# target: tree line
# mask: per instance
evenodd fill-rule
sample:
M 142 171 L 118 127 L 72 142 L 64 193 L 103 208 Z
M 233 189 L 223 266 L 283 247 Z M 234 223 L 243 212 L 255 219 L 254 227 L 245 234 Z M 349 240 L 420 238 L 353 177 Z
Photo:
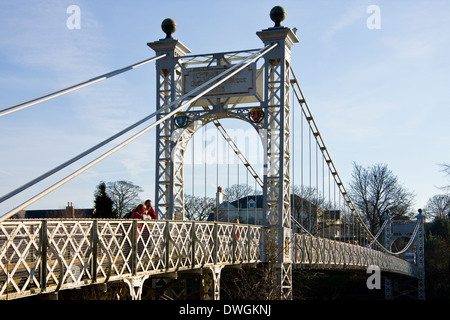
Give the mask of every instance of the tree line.
M 366 220 L 372 233 L 376 233 L 383 223 L 383 217 L 388 211 L 392 218 L 407 217 L 411 217 L 418 213 L 412 211 L 412 206 L 414 202 L 415 194 L 407 190 L 399 181 L 392 171 L 388 169 L 387 164 L 376 164 L 365 168 L 354 163 L 352 178 L 350 185 L 349 192 L 351 198 L 358 210 Z M 437 218 L 450 219 L 450 198 L 449 189 L 450 185 L 438 188 L 444 192 L 436 195 L 429 199 L 423 210 L 428 222 Z M 442 164 L 443 170 L 450 177 L 450 165 Z
M 404 187 L 399 181 L 398 177 L 390 170 L 386 164 L 375 164 L 366 168 L 354 163 L 351 181 L 349 185 L 349 195 L 361 216 L 365 221 L 372 233 L 376 234 L 384 221 L 383 217 L 388 211 L 392 218 L 407 217 L 413 217 L 416 213 L 412 211 L 415 195 Z M 145 190 L 129 181 L 119 180 L 121 181 L 107 182 L 101 181 L 96 188 L 94 195 L 94 203 L 95 209 L 94 218 L 120 218 L 142 201 L 138 195 Z M 185 212 L 187 220 L 206 220 L 216 205 L 215 197 L 198 196 L 185 194 Z M 449 185 L 441 187 L 444 192 L 430 198 L 423 210 L 428 219 L 443 218 L 450 218 L 450 206 Z M 323 196 L 314 188 L 302 186 L 294 186 L 291 193 L 297 195 L 315 205 L 327 209 L 331 208 L 332 204 L 327 204 Z M 240 184 L 235 184 L 224 189 L 224 201 L 232 202 L 248 195 L 259 195 L 261 191 L 248 185 Z M 443 171 L 450 176 L 450 165 L 442 164 Z

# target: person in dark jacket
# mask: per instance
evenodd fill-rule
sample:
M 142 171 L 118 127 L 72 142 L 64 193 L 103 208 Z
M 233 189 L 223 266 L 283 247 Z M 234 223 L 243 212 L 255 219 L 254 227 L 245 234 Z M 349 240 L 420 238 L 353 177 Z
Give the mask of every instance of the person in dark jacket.
M 146 200 L 145 203 L 146 208 L 147 212 L 147 216 L 148 215 L 150 216 L 152 220 L 157 220 L 157 216 L 153 208 L 152 207 L 152 201 L 150 200 Z

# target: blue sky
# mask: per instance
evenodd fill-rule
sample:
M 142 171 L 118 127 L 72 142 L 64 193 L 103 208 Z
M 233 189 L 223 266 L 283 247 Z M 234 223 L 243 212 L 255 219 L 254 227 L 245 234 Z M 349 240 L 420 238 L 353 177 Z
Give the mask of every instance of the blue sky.
M 292 49 L 292 64 L 310 108 L 342 180 L 348 187 L 354 162 L 364 166 L 385 162 L 405 188 L 416 194 L 415 210 L 424 206 L 430 197 L 443 191 L 437 187 L 449 184 L 449 178 L 442 173 L 439 163 L 450 163 L 448 124 L 450 118 L 448 89 L 450 34 L 448 19 L 450 4 L 447 0 L 389 1 L 385 0 L 305 1 L 217 1 L 113 1 L 97 0 L 71 1 L 0 0 L 0 109 L 91 78 L 151 57 L 155 53 L 145 44 L 165 37 L 160 27 L 162 20 L 169 17 L 176 21 L 178 27 L 174 37 L 184 43 L 194 54 L 259 48 L 263 45 L 255 33 L 273 25 L 268 13 L 273 6 L 282 5 L 288 13 L 283 25 L 296 29 L 300 42 Z M 155 111 L 155 77 L 154 62 L 127 73 L 55 99 L 0 118 L 0 196 L 5 194 L 78 154 L 134 122 Z M 100 181 L 130 180 L 143 188 L 142 198 L 154 198 L 154 133 L 149 133 L 28 208 L 62 208 L 70 201 L 78 208 L 92 207 L 95 187 Z M 78 168 L 78 164 L 0 205 L 1 215 Z M 80 7 L 80 29 L 69 29 L 66 23 L 70 16 L 66 10 L 71 4 Z M 374 5 L 380 9 L 380 29 L 369 29 L 366 22 L 372 16 L 366 9 Z M 97 157 L 98 153 L 83 160 L 81 165 Z M 216 190 L 212 181 L 207 190 Z

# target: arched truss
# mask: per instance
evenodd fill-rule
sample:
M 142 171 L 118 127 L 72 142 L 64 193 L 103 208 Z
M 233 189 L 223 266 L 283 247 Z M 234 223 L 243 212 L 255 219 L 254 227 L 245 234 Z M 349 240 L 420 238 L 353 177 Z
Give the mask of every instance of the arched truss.
M 217 126 L 220 126 L 219 119 L 229 118 L 233 118 L 242 120 L 248 123 L 257 131 L 264 145 L 266 135 L 262 123 L 250 120 L 249 114 L 253 108 L 244 107 L 240 108 L 233 108 L 225 110 L 221 104 L 211 109 L 208 108 L 201 110 L 183 112 L 182 116 L 187 118 L 186 125 L 182 128 L 175 129 L 172 133 L 171 140 L 173 144 L 171 159 L 174 167 L 174 211 L 174 217 L 184 217 L 184 157 L 186 149 L 191 139 L 197 131 L 212 122 Z M 229 136 L 223 137 L 229 142 Z M 259 178 L 258 176 L 254 175 L 254 178 Z

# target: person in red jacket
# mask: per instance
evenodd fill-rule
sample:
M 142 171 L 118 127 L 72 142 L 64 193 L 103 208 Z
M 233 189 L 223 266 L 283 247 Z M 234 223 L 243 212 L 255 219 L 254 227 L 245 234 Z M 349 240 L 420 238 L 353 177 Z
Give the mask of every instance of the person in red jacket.
M 139 204 L 133 212 L 132 219 L 149 220 L 151 220 L 151 217 L 146 214 L 146 209 L 145 205 L 141 204 Z M 143 226 L 143 223 L 138 223 L 138 227 L 137 236 L 139 237 L 141 230 Z
M 151 200 L 147 200 L 146 199 L 145 204 L 147 211 L 147 215 L 149 215 L 150 216 L 152 220 L 157 220 L 157 216 L 153 208 L 152 207 L 152 202 Z
M 151 218 L 147 216 L 147 213 L 145 205 L 141 204 L 140 203 L 134 211 L 133 209 L 133 214 L 131 218 L 134 219 L 142 219 L 147 220 Z

